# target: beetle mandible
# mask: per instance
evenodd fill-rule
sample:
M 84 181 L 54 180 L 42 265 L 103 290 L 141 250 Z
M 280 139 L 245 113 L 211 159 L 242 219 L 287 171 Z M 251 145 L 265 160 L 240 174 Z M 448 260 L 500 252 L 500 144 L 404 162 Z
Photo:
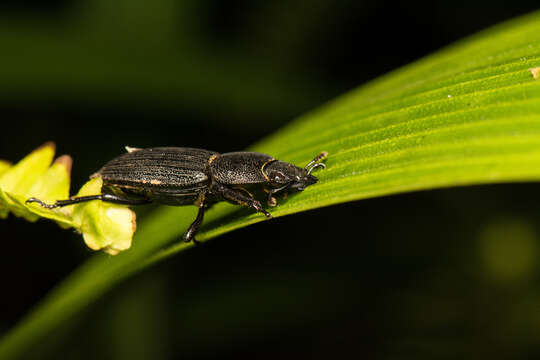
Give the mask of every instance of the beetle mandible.
M 249 207 L 263 214 L 268 218 L 272 217 L 244 186 L 259 185 L 268 193 L 267 202 L 269 206 L 276 206 L 275 193 L 291 190 L 302 191 L 319 180 L 310 173 L 316 168 L 325 166 L 321 161 L 327 157 L 328 152 L 322 152 L 303 168 L 276 159 L 266 154 L 254 152 L 232 152 L 223 154 L 203 149 L 175 147 L 138 148 L 126 147 L 127 153 L 119 156 L 110 161 L 91 177 L 101 177 L 103 181 L 102 194 L 69 198 L 65 200 L 58 200 L 52 204 L 47 204 L 36 198 L 28 198 L 27 203 L 35 202 L 49 209 L 95 200 L 127 205 L 139 205 L 153 202 L 176 206 L 193 204 L 199 208 L 197 216 L 183 237 L 185 242 L 195 241 L 194 237 L 203 220 L 205 209 L 211 204 L 222 201 Z

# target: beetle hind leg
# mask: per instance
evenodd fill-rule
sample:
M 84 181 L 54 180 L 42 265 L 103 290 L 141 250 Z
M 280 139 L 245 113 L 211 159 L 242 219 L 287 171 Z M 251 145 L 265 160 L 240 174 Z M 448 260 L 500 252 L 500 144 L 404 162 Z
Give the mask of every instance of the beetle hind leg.
M 100 194 L 98 195 L 94 195 L 77 197 L 73 197 L 69 199 L 63 200 L 57 200 L 55 203 L 49 204 L 46 203 L 41 200 L 34 197 L 27 199 L 25 203 L 37 203 L 41 206 L 48 209 L 52 209 L 84 202 L 96 200 L 113 203 L 125 205 L 138 205 L 147 204 L 152 201 L 148 199 L 136 199 L 124 198 L 116 195 L 110 194 Z

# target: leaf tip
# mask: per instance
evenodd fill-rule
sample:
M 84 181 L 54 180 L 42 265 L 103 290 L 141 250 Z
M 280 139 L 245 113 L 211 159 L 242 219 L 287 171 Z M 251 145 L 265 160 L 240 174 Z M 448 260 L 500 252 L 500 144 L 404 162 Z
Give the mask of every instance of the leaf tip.
M 57 164 L 64 166 L 66 170 L 68 175 L 72 174 L 71 173 L 71 172 L 73 161 L 70 155 L 62 155 L 56 159 L 54 163 Z
M 56 149 L 56 145 L 54 141 L 47 141 L 35 150 L 36 151 L 38 151 L 45 148 L 49 148 L 53 150 L 54 153 Z

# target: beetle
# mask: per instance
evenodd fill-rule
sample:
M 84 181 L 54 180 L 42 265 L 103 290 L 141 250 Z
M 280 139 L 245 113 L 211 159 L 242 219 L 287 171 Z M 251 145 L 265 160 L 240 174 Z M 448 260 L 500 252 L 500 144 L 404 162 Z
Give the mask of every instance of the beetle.
M 36 198 L 29 198 L 26 203 L 37 203 L 43 207 L 50 209 L 95 200 L 127 205 L 139 205 L 154 202 L 167 205 L 180 206 L 193 204 L 199 208 L 197 216 L 183 237 L 185 242 L 195 241 L 194 237 L 203 220 L 205 209 L 215 202 L 224 201 L 249 207 L 263 214 L 268 218 L 272 217 L 246 188 L 246 186 L 259 185 L 267 194 L 267 204 L 272 207 L 277 205 L 275 194 L 282 191 L 286 194 L 288 190 L 303 191 L 306 187 L 316 183 L 318 179 L 310 173 L 318 167 L 326 168 L 322 162 L 327 156 L 328 152 L 322 152 L 318 155 L 303 168 L 278 160 L 266 154 L 254 152 L 233 152 L 221 154 L 214 151 L 193 148 L 177 147 L 138 148 L 126 147 L 127 152 L 111 160 L 90 177 L 101 177 L 103 181 L 102 194 L 77 197 L 72 197 L 66 200 L 58 200 L 52 204 L 47 204 Z

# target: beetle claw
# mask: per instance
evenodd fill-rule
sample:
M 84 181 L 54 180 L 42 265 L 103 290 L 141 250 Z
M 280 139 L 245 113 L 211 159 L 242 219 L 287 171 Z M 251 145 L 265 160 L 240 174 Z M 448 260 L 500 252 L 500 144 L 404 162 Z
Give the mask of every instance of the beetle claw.
M 33 203 L 37 203 L 42 207 L 49 209 L 53 209 L 59 206 L 56 204 L 47 204 L 45 203 L 41 200 L 34 197 L 31 197 L 25 201 L 25 204 Z
M 259 212 L 263 213 L 268 219 L 272 218 L 272 215 L 264 209 L 260 203 L 261 202 L 254 200 L 251 206 L 256 210 Z

